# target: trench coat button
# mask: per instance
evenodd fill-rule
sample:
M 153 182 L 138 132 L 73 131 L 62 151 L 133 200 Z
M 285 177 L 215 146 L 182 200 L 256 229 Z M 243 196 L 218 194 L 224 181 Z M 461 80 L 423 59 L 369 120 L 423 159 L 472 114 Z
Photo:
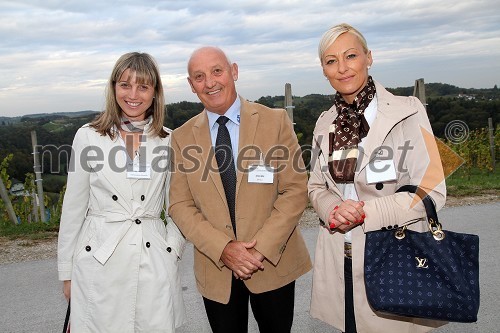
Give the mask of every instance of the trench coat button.
M 112 198 L 114 201 L 117 201 L 118 199 L 119 198 L 115 195 L 113 195 Z
M 377 183 L 375 187 L 376 187 L 377 190 L 382 190 L 384 186 L 383 183 Z
M 169 254 L 172 250 L 171 247 L 167 247 L 166 249 L 168 253 L 169 251 Z
M 140 219 L 136 219 L 135 222 L 137 224 L 141 224 L 141 220 Z
M 91 251 L 91 248 L 88 244 L 85 248 L 86 251 L 89 252 Z
M 149 248 L 150 246 L 150 242 L 146 242 L 146 247 Z
M 143 195 L 141 195 L 141 201 L 144 201 L 145 200 L 145 196 Z

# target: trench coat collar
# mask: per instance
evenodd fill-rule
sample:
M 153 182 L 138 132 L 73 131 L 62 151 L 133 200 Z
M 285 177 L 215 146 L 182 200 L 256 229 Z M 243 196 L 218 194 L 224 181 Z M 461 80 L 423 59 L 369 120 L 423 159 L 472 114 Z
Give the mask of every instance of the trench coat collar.
M 127 153 L 124 146 L 120 140 L 122 140 L 118 131 L 116 131 L 116 136 L 112 140 L 107 137 L 107 139 L 103 141 L 101 148 L 105 155 L 105 161 L 104 166 L 101 171 L 98 171 L 99 175 L 107 179 L 109 183 L 115 191 L 110 195 L 116 195 L 119 199 L 116 201 L 127 211 L 133 210 L 130 204 L 133 199 L 133 193 L 132 188 L 140 179 L 128 179 L 126 170 L 122 170 L 127 164 Z M 141 147 L 145 152 L 148 165 L 153 159 L 153 150 L 162 144 L 160 138 L 149 133 L 149 123 L 145 126 L 144 131 L 146 138 L 145 142 L 141 143 Z M 168 151 L 161 149 L 159 154 L 164 154 Z M 113 168 L 119 169 L 114 171 Z
M 360 171 L 364 169 L 370 161 L 374 159 L 387 136 L 394 126 L 406 118 L 414 114 L 418 111 L 416 108 L 411 108 L 385 89 L 382 85 L 375 81 L 375 83 L 377 94 L 377 115 L 371 127 L 374 129 L 369 131 L 362 149 L 364 155 L 359 168 Z
M 377 115 L 366 137 L 362 151 L 363 156 L 359 156 L 361 163 L 357 173 L 364 169 L 370 161 L 375 158 L 378 151 L 383 144 L 385 139 L 391 130 L 395 125 L 418 111 L 416 108 L 410 108 L 385 89 L 379 82 L 375 81 L 377 97 Z M 329 144 L 329 128 L 337 116 L 336 106 L 332 106 L 329 110 L 324 112 L 319 119 L 313 134 L 314 139 L 314 143 L 321 151 L 320 159 L 323 159 L 323 162 L 326 166 L 328 162 Z M 333 179 L 328 171 L 326 175 L 333 183 Z

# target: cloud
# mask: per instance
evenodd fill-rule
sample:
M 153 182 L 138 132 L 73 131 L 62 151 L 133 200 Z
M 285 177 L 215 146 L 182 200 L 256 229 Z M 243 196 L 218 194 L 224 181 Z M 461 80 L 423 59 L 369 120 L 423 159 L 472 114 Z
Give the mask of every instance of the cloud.
M 283 95 L 285 83 L 291 82 L 293 94 L 332 93 L 332 89 L 323 78 L 317 55 L 317 44 L 323 32 L 336 23 L 347 22 L 355 26 L 365 35 L 374 57 L 374 65 L 371 72 L 375 79 L 390 87 L 413 85 L 415 79 L 424 77 L 426 82 L 443 82 L 465 87 L 491 87 L 498 82 L 500 47 L 500 14 L 495 0 L 473 0 L 450 4 L 446 1 L 415 0 L 396 2 L 390 0 L 345 2 L 336 0 L 254 0 L 226 2 L 212 0 L 200 1 L 119 1 L 103 0 L 95 2 L 48 0 L 0 1 L 0 26 L 0 116 L 10 116 L 42 112 L 77 111 L 83 109 L 101 109 L 105 83 L 116 59 L 125 52 L 140 51 L 152 54 L 160 65 L 168 102 L 197 99 L 186 82 L 186 62 L 193 49 L 205 45 L 218 45 L 240 66 L 239 91 L 245 98 L 254 99 L 268 95 Z

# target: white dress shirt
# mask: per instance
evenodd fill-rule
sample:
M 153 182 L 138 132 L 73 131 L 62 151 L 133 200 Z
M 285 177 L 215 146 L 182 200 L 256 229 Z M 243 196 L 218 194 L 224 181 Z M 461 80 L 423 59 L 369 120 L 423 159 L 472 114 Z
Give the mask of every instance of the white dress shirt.
M 239 140 L 240 120 L 240 116 L 241 102 L 238 96 L 235 101 L 228 110 L 224 114 L 229 120 L 226 124 L 231 140 L 231 142 L 235 167 L 236 169 L 237 161 L 238 150 Z M 206 109 L 208 118 L 209 124 L 210 133 L 212 145 L 215 148 L 216 141 L 219 125 L 216 121 L 222 115 L 215 113 L 211 112 Z

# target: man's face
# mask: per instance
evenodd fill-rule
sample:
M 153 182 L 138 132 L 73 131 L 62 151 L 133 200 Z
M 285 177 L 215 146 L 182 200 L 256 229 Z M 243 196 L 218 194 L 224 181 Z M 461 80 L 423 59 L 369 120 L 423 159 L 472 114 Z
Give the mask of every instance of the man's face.
M 238 77 L 238 68 L 236 64 L 230 64 L 227 58 L 222 51 L 215 48 L 201 48 L 193 54 L 189 62 L 188 67 L 189 76 L 188 81 L 192 90 L 198 97 L 206 109 L 212 112 L 223 115 L 234 102 L 237 97 L 235 82 Z

